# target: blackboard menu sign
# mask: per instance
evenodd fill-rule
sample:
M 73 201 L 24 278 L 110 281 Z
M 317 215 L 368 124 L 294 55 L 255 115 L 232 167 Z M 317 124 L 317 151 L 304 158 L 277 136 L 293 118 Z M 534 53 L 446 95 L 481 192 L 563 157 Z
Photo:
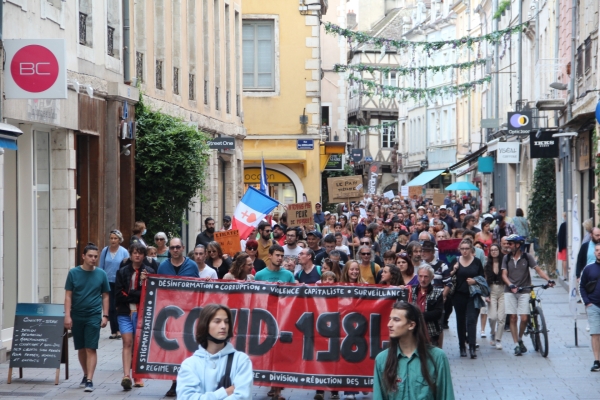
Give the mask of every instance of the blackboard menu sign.
M 64 324 L 64 304 L 49 304 L 17 303 L 10 362 L 9 368 L 60 368 L 63 346 Z

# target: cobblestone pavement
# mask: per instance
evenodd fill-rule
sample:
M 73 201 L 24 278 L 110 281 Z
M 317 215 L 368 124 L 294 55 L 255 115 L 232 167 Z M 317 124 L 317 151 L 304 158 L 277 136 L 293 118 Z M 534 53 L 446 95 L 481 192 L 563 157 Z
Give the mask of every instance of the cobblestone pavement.
M 457 399 L 600 399 L 600 373 L 591 373 L 590 368 L 593 361 L 585 313 L 578 317 L 579 348 L 570 348 L 574 343 L 573 319 L 569 312 L 566 290 L 559 285 L 540 294 L 550 334 L 549 357 L 543 359 L 539 353 L 533 353 L 530 340 L 526 337 L 524 341 L 529 351 L 521 357 L 512 356 L 513 346 L 509 332 L 503 336 L 504 350 L 496 350 L 489 345 L 489 338 L 477 340 L 480 346 L 477 360 L 459 357 L 455 323 L 451 320 L 451 329 L 446 331 L 445 346 L 450 362 L 455 392 Z M 86 393 L 78 387 L 82 374 L 74 351 L 70 351 L 70 377 L 65 381 L 63 368 L 59 385 L 54 385 L 54 370 L 38 369 L 24 371 L 24 378 L 19 380 L 17 371 L 13 371 L 13 384 L 7 384 L 8 362 L 0 364 L 0 399 L 59 399 L 63 400 L 88 398 L 93 399 L 161 399 L 170 386 L 170 382 L 157 380 L 146 380 L 146 387 L 124 392 L 120 388 L 121 370 L 121 340 L 108 340 L 109 331 L 107 327 L 102 331 L 99 353 L 99 362 L 94 378 L 95 392 Z M 314 391 L 285 389 L 282 394 L 289 399 L 312 399 Z M 267 387 L 254 387 L 254 398 L 266 399 Z M 360 395 L 357 399 L 368 399 L 373 397 Z

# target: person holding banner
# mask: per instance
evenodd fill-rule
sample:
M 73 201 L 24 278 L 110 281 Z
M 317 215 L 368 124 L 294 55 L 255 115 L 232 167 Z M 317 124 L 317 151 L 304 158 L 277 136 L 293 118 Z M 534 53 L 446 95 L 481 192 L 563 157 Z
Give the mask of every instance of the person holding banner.
M 349 260 L 343 268 L 340 280 L 341 283 L 358 283 L 363 284 L 368 283 L 361 277 L 360 263 L 355 260 Z
M 198 318 L 195 334 L 196 341 L 199 345 L 199 349 L 191 356 L 182 362 L 177 379 L 177 396 L 180 400 L 219 399 L 226 399 L 239 400 L 252 398 L 253 373 L 251 360 L 245 353 L 237 351 L 229 341 L 233 335 L 233 320 L 231 311 L 228 307 L 218 304 L 209 304 L 204 306 Z
M 147 248 L 139 242 L 134 242 L 129 248 L 130 257 L 123 262 L 117 274 L 115 286 L 116 307 L 118 316 L 118 322 L 121 332 L 123 344 L 123 348 L 122 352 L 124 376 L 120 384 L 124 390 L 131 390 L 132 386 L 132 381 L 129 374 L 131 370 L 133 343 L 137 325 L 138 309 L 141 297 L 141 289 L 144 281 L 147 277 L 147 274 L 155 274 L 154 270 L 144 265 L 143 261 L 147 253 Z M 144 387 L 143 379 L 134 379 L 134 386 L 139 387 Z
M 455 400 L 448 359 L 443 350 L 430 345 L 427 336 L 426 325 L 422 314 L 418 307 L 403 301 L 397 301 L 391 311 L 388 325 L 390 338 L 389 348 L 378 354 L 375 361 L 373 393 L 373 398 L 379 400 L 424 399 Z
M 290 271 L 281 268 L 282 262 L 283 262 L 284 252 L 283 248 L 277 244 L 273 244 L 269 249 L 269 265 L 264 269 L 258 272 L 255 277 L 256 281 L 291 283 L 296 283 L 293 275 Z

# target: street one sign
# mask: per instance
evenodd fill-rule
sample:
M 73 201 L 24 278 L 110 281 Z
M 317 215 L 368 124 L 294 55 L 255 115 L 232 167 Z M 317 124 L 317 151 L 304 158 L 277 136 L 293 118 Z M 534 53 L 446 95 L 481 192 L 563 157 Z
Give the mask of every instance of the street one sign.
M 507 126 L 508 134 L 529 134 L 533 127 L 533 120 L 531 111 L 521 111 L 519 112 L 509 112 L 507 119 Z
M 312 139 L 303 139 L 301 140 L 297 140 L 297 150 L 313 150 L 314 148 L 314 140 Z
M 235 138 L 231 137 L 222 136 L 220 137 L 214 138 L 207 141 L 207 143 L 210 149 L 223 150 L 228 150 L 235 149 Z
M 39 39 L 31 40 L 12 39 L 3 41 L 6 52 L 5 75 L 5 98 L 10 99 L 67 99 L 66 47 L 64 39 Z

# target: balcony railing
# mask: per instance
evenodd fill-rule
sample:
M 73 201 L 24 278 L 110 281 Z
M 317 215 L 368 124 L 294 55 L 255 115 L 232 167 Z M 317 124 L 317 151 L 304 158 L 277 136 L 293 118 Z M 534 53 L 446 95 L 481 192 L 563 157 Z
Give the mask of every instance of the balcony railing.
M 561 74 L 567 65 L 559 59 L 540 59 L 536 65 L 535 96 L 535 101 L 546 100 L 555 100 L 566 99 L 567 91 L 563 91 L 551 88 L 550 84 L 558 81 Z
M 329 142 L 339 141 L 340 139 L 338 134 L 334 131 L 332 131 L 330 126 L 328 126 L 324 125 L 320 127 L 320 132 L 321 136 L 326 140 L 324 141 L 331 141 Z

